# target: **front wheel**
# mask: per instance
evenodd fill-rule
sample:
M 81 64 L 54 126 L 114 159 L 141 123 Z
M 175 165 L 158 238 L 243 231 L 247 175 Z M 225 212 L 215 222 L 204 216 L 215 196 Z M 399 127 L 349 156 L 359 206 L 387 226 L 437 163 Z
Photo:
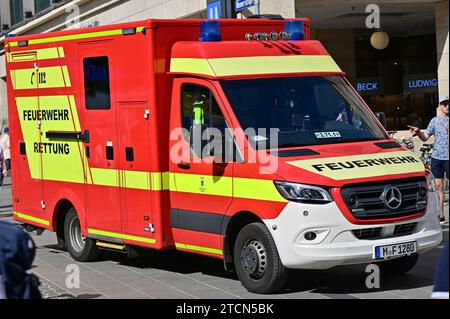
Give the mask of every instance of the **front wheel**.
M 283 288 L 286 282 L 287 276 L 287 270 L 282 264 L 274 241 L 269 231 L 263 223 L 254 223 L 246 226 L 241 230 L 237 237 L 234 249 L 234 262 L 237 275 L 244 287 L 249 291 L 255 293 L 264 294 L 277 292 Z
M 95 241 L 89 238 L 84 237 L 81 231 L 81 226 L 80 221 L 75 209 L 71 208 L 67 214 L 65 219 L 64 228 L 65 243 L 68 251 L 73 259 L 79 262 L 85 262 L 94 261 L 100 258 L 102 253 L 97 247 Z

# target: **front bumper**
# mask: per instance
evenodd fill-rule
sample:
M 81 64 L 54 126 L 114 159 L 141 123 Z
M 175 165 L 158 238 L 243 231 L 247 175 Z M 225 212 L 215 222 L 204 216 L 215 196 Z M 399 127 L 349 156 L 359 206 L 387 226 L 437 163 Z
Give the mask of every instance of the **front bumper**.
M 420 218 L 396 223 L 376 225 L 358 225 L 350 223 L 342 214 L 335 202 L 325 205 L 312 205 L 290 202 L 276 219 L 264 220 L 274 239 L 282 262 L 285 267 L 293 269 L 328 269 L 340 265 L 376 262 L 374 252 L 374 247 L 402 243 L 417 241 L 418 253 L 423 253 L 439 245 L 442 241 L 442 230 L 438 219 L 439 213 L 438 197 L 437 193 L 430 193 L 426 214 Z M 374 228 L 382 228 L 379 236 L 372 239 L 358 239 L 352 231 L 370 230 Z M 395 226 L 411 224 L 418 223 L 413 231 L 408 234 L 394 235 Z M 308 231 L 316 234 L 317 238 L 312 241 L 307 241 L 304 236 Z

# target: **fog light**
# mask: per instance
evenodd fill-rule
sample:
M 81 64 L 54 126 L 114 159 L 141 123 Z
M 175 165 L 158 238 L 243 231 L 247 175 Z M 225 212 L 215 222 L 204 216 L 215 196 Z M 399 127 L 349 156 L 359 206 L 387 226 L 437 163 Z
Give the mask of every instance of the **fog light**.
M 313 241 L 317 238 L 317 234 L 313 232 L 309 232 L 305 234 L 305 239 L 308 241 Z

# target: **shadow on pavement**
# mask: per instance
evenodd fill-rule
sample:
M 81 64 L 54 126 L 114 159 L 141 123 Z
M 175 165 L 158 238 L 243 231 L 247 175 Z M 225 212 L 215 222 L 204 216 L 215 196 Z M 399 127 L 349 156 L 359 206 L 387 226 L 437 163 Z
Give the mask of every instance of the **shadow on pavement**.
M 354 265 L 350 266 L 341 266 L 326 270 L 289 270 L 289 274 L 287 286 L 280 294 L 306 292 L 321 294 L 340 295 L 344 296 L 350 294 L 381 292 L 396 290 L 408 290 L 433 286 L 432 279 L 427 279 L 416 275 L 408 274 L 399 276 L 385 275 L 381 274 L 380 283 L 382 289 L 370 289 L 366 287 L 366 279 L 369 274 L 365 271 L 367 265 Z M 221 260 L 175 251 L 155 251 L 150 249 L 145 251 L 145 255 L 135 258 L 129 258 L 123 254 L 106 251 L 101 261 L 112 261 L 124 266 L 141 269 L 155 269 L 183 274 L 201 273 L 206 275 L 239 281 L 236 274 L 225 271 Z M 56 254 L 65 252 L 56 245 L 51 245 L 43 247 L 52 250 L 51 252 Z M 426 254 L 420 258 L 428 258 Z

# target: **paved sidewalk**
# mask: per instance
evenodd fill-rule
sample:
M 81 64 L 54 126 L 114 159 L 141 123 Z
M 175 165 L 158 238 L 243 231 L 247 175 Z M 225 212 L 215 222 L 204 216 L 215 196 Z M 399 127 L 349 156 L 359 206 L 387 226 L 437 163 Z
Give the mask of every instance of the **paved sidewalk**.
M 147 256 L 134 259 L 128 259 L 122 255 L 108 252 L 101 261 L 92 263 L 78 263 L 72 260 L 68 253 L 57 248 L 55 234 L 46 232 L 41 236 L 32 235 L 38 247 L 37 255 L 32 271 L 40 277 L 42 284 L 41 289 L 45 298 L 50 299 L 215 299 L 385 299 L 428 299 L 431 295 L 436 264 L 442 250 L 442 245 L 432 251 L 422 255 L 417 266 L 405 276 L 393 277 L 381 277 L 381 289 L 370 290 L 365 285 L 367 274 L 364 265 L 348 266 L 322 271 L 294 271 L 290 273 L 288 288 L 280 294 L 272 295 L 258 295 L 247 292 L 242 286 L 235 275 L 224 271 L 222 261 L 180 252 L 155 252 L 149 251 Z M 0 220 L 13 222 L 11 212 L 11 191 L 9 179 L 0 191 Z M 80 287 L 72 289 L 65 285 L 73 267 L 79 268 L 80 277 Z M 445 227 L 444 234 L 448 241 L 448 227 Z

